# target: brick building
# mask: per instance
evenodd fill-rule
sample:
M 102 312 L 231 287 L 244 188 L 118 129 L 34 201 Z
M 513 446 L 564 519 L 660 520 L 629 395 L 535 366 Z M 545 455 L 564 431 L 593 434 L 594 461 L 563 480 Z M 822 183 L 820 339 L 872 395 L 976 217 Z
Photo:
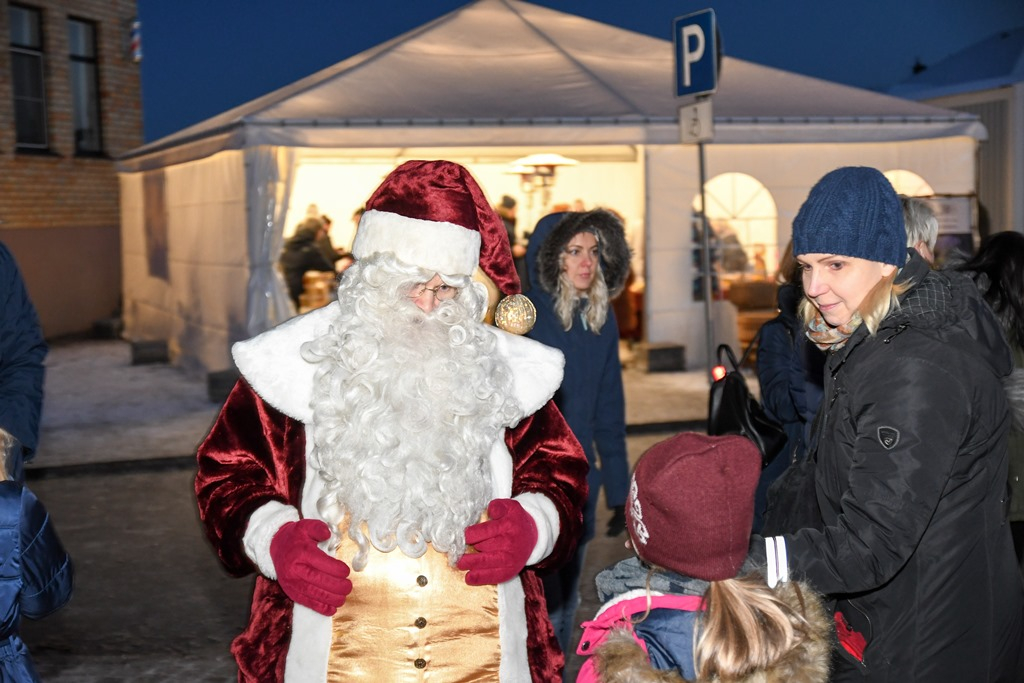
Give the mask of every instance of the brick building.
M 118 312 L 121 295 L 119 185 L 113 159 L 142 143 L 142 120 L 139 67 L 131 53 L 130 33 L 136 14 L 136 0 L 0 0 L 0 169 L 0 238 L 16 257 L 48 338 L 90 330 L 94 322 Z

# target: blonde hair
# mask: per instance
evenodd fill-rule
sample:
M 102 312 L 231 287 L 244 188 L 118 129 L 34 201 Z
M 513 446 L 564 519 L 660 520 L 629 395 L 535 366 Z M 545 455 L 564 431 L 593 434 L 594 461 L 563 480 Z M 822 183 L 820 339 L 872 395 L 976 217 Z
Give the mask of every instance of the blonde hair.
M 10 472 L 10 461 L 13 456 L 13 452 L 17 445 L 17 439 L 7 431 L 0 428 L 0 481 L 6 481 L 12 478 Z
M 891 274 L 880 279 L 878 283 L 867 293 L 857 310 L 868 330 L 871 336 L 876 334 L 883 320 L 894 310 L 898 310 L 900 306 L 898 297 L 910 289 L 912 282 L 895 283 L 895 279 L 900 271 L 895 268 Z M 799 307 L 799 314 L 806 327 L 818 315 L 818 310 L 812 301 L 805 296 Z
M 565 331 L 569 331 L 573 324 L 574 313 L 581 298 L 585 296 L 588 300 L 585 308 L 582 313 L 587 328 L 597 335 L 607 320 L 609 304 L 609 291 L 604 276 L 602 268 L 598 265 L 594 279 L 587 291 L 582 295 L 577 292 L 568 275 L 565 271 L 561 271 L 556 295 L 554 299 L 554 309 Z M 565 253 L 559 255 L 559 264 L 560 270 L 564 263 Z
M 792 584 L 800 609 L 796 610 L 767 585 L 763 577 L 757 574 L 749 574 L 737 578 L 711 582 L 704 597 L 705 609 L 700 618 L 701 626 L 694 648 L 695 671 L 699 680 L 734 680 L 773 666 L 794 649 L 809 640 L 820 639 L 821 635 L 808 619 L 808 606 L 799 584 Z

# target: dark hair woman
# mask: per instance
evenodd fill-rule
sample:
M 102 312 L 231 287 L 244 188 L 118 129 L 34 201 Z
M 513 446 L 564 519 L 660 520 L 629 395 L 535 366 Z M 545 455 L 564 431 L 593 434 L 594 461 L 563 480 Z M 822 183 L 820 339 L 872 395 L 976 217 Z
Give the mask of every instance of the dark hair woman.
M 1024 234 L 1009 231 L 993 234 L 987 238 L 973 258 L 955 268 L 960 271 L 967 272 L 975 281 L 984 298 L 999 318 L 1014 355 L 1015 368 L 1010 377 L 1003 381 L 1013 414 L 1013 425 L 1009 439 L 1009 477 L 1011 492 L 1009 516 L 1018 563 L 1024 558 Z

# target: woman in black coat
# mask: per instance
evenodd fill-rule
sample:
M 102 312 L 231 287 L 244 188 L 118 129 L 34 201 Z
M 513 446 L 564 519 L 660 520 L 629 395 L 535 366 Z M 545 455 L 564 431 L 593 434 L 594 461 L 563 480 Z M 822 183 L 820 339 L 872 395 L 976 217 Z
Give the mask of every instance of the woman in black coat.
M 884 175 L 870 168 L 841 168 L 826 175 L 812 190 L 793 223 L 793 251 L 801 265 L 805 298 L 801 311 L 810 336 L 827 353 L 824 397 L 811 447 L 817 463 L 814 480 L 820 525 L 752 542 L 753 559 L 764 561 L 770 584 L 792 577 L 803 579 L 835 601 L 835 621 L 841 647 L 836 648 L 832 681 L 1020 681 L 1024 673 L 1024 592 L 1007 521 L 1007 439 L 1011 418 L 1001 382 L 1013 365 L 999 323 L 967 276 L 933 271 L 915 250 L 907 250 L 900 202 Z

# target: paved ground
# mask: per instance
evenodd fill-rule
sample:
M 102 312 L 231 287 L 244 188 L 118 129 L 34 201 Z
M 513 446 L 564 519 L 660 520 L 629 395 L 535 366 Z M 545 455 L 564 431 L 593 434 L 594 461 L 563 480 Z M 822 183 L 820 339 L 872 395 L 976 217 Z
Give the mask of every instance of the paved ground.
M 77 565 L 76 593 L 67 608 L 41 621 L 23 623 L 23 631 L 44 681 L 73 683 L 233 681 L 237 675 L 227 647 L 246 621 L 251 579 L 231 579 L 221 570 L 199 529 L 192 489 L 194 448 L 204 435 L 220 407 L 207 399 L 205 383 L 166 365 L 131 365 L 130 345 L 120 341 L 81 341 L 54 346 L 49 357 L 41 442 L 37 460 L 28 469 L 29 483 L 48 507 Z M 629 368 L 625 372 L 630 457 L 634 461 L 648 447 L 681 427 L 700 428 L 706 413 L 707 381 L 703 373 L 648 373 Z M 579 620 L 590 618 L 598 607 L 591 577 L 599 570 L 626 555 L 622 538 L 599 537 L 590 545 Z M 601 509 L 598 529 L 603 532 L 609 513 Z M 570 672 L 580 664 L 572 657 Z

